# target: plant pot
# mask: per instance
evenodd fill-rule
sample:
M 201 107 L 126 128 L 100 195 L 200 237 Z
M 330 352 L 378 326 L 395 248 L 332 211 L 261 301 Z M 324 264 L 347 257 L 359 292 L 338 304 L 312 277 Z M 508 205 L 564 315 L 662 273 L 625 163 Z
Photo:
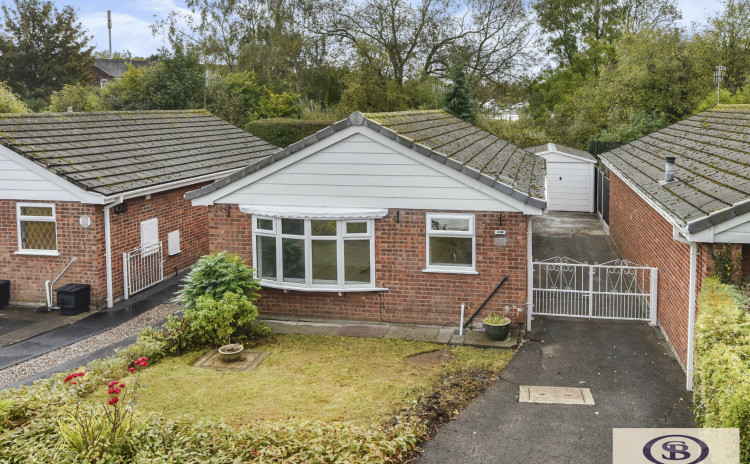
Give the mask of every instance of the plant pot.
M 503 341 L 507 339 L 509 335 L 510 331 L 510 321 L 505 324 L 500 325 L 496 325 L 484 323 L 485 332 L 490 339 L 497 341 Z
M 218 351 L 222 362 L 233 362 L 238 361 L 241 357 L 244 349 L 243 345 L 236 343 L 238 344 L 231 344 L 220 347 Z

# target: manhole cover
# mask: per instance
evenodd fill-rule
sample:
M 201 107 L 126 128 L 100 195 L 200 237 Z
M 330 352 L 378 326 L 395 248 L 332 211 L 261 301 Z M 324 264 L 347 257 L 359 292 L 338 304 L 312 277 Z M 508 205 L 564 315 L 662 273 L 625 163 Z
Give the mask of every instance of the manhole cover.
M 453 357 L 452 353 L 448 350 L 437 350 L 411 356 L 405 359 L 408 363 L 416 365 L 436 365 L 450 361 Z
M 571 404 L 594 405 L 593 396 L 588 388 L 555 387 L 539 386 L 529 386 L 521 385 L 519 391 L 519 402 L 550 404 Z
M 270 353 L 268 352 L 244 351 L 239 360 L 232 362 L 223 362 L 219 355 L 218 350 L 212 350 L 195 363 L 193 367 L 198 367 L 216 370 L 241 371 L 247 371 L 252 370 L 260 364 Z

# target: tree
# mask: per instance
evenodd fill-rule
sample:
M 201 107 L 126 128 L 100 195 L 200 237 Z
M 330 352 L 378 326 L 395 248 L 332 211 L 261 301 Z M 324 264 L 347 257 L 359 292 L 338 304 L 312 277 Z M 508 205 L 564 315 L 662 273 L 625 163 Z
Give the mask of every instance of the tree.
M 701 58 L 701 73 L 708 77 L 712 75 L 713 69 L 719 65 L 726 66 L 726 72 L 722 86 L 734 94 L 741 90 L 745 87 L 750 76 L 750 0 L 725 0 L 723 12 L 709 18 L 707 27 L 698 36 L 698 53 Z
M 468 122 L 474 123 L 475 117 L 475 113 L 471 94 L 468 87 L 467 78 L 464 65 L 458 62 L 451 70 L 451 83 L 448 88 L 445 98 L 446 110 L 455 116 Z
M 31 111 L 12 91 L 6 84 L 0 82 L 0 113 L 27 113 Z
M 53 93 L 50 98 L 50 105 L 48 110 L 54 112 L 65 112 L 69 108 L 76 112 L 89 111 L 103 111 L 106 109 L 102 99 L 102 92 L 100 88 L 86 84 L 81 84 L 73 85 L 65 84 L 62 89 Z
M 47 99 L 52 92 L 61 89 L 66 84 L 75 84 L 87 82 L 91 77 L 86 68 L 91 62 L 92 49 L 88 44 L 90 38 L 79 22 L 73 7 L 67 6 L 58 11 L 51 1 L 29 0 L 14 0 L 13 6 L 2 5 L 4 19 L 0 32 L 0 80 L 7 82 L 13 90 L 25 99 Z

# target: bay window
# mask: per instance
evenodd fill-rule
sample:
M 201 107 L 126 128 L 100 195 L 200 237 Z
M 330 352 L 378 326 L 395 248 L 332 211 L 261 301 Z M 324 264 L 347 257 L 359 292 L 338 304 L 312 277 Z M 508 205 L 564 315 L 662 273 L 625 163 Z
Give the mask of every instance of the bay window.
M 374 262 L 373 219 L 313 219 L 266 217 L 253 215 L 253 259 L 257 277 L 263 286 L 294 289 L 332 291 L 367 289 L 375 289 Z
M 472 214 L 434 213 L 426 213 L 426 272 L 475 273 L 475 218 Z

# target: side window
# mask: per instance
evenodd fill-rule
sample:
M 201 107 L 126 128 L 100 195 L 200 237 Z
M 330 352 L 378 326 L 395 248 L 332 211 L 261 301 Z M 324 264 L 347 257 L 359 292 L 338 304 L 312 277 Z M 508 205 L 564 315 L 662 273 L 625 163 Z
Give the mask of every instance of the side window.
M 18 249 L 22 252 L 57 252 L 56 219 L 55 205 L 51 204 L 17 204 Z
M 428 213 L 426 217 L 427 255 L 427 270 L 458 271 L 473 271 L 475 267 L 475 244 L 474 215 L 466 214 L 448 214 Z

